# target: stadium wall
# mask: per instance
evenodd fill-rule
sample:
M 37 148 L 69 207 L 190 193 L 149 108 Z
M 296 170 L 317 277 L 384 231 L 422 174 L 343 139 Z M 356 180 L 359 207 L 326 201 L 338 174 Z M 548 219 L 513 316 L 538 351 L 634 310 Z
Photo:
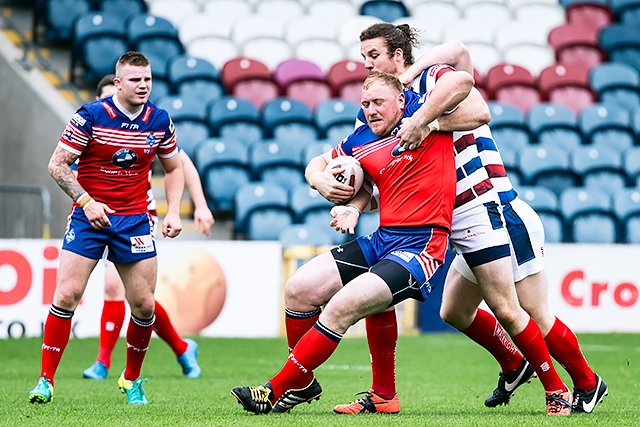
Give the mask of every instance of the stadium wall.
M 36 185 L 47 187 L 51 196 L 51 209 L 53 217 L 51 225 L 52 237 L 62 237 L 68 213 L 71 205 L 70 200 L 59 188 L 49 175 L 47 169 L 48 161 L 65 126 L 75 109 L 45 78 L 41 71 L 34 67 L 28 71 L 19 64 L 23 54 L 0 32 L 0 110 L 0 127 L 2 134 L 0 141 L 0 182 L 4 184 Z

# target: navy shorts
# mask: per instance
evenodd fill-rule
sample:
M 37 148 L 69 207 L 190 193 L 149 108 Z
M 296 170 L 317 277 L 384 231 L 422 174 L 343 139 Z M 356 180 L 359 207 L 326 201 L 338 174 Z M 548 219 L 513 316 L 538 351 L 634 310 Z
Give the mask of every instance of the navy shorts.
M 154 223 L 152 217 L 149 213 L 129 215 L 107 215 L 112 226 L 97 230 L 93 228 L 82 209 L 74 207 L 69 215 L 66 232 L 64 236 L 62 249 L 70 251 L 87 258 L 96 260 L 102 258 L 106 248 L 108 248 L 107 259 L 115 264 L 124 264 L 138 261 L 156 256 L 156 252 L 154 236 Z

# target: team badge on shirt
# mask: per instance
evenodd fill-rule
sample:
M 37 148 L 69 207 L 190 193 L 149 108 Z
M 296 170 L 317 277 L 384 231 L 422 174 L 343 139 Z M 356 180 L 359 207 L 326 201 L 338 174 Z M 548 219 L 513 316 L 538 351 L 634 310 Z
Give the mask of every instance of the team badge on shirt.
M 152 236 L 150 234 L 148 235 L 138 236 L 134 236 L 130 237 L 131 247 L 131 253 L 146 253 L 154 251 L 154 245 Z
M 147 137 L 146 139 L 146 143 L 151 147 L 152 147 L 157 143 L 156 138 L 154 133 L 150 133 Z

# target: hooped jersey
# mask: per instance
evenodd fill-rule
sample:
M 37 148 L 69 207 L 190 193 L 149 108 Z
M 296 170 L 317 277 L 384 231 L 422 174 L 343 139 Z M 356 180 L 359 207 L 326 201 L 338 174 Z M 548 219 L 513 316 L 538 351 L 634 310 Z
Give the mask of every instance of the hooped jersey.
M 508 177 L 496 143 L 488 125 L 483 125 L 473 131 L 454 132 L 455 155 L 457 179 L 457 195 L 454 212 L 460 212 L 488 201 L 495 201 L 498 196 L 500 203 L 505 204 L 515 199 L 517 195 Z M 441 65 L 437 65 L 429 68 L 415 78 L 411 85 L 412 90 L 421 95 L 429 94 L 434 87 L 435 81 L 433 69 Z
M 116 103 L 115 96 L 96 101 L 83 106 L 73 115 L 59 141 L 59 146 L 79 156 L 78 179 L 81 186 L 96 200 L 106 204 L 119 214 L 124 215 L 143 213 L 147 211 L 149 203 L 148 193 L 151 164 L 156 154 L 163 159 L 177 154 L 178 150 L 174 126 L 167 112 L 148 102 L 143 107 L 137 114 L 132 115 Z
M 440 227 L 450 232 L 455 193 L 455 164 L 453 154 L 452 134 L 447 132 L 432 132 L 424 141 L 418 149 L 407 151 L 401 147 L 395 134 L 399 128 L 399 123 L 390 136 L 378 137 L 366 124 L 359 127 L 331 151 L 332 158 L 342 155 L 355 156 L 380 190 L 380 226 L 423 226 Z M 410 117 L 422 104 L 418 102 L 413 102 L 405 106 L 404 117 Z

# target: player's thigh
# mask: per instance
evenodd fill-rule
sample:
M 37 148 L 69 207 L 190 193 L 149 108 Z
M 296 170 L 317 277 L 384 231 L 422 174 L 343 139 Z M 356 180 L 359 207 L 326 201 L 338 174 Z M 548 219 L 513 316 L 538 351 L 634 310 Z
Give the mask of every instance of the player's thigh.
M 392 292 L 388 285 L 383 278 L 373 273 L 365 273 L 360 275 L 348 283 L 338 292 L 333 297 L 328 303 L 320 317 L 320 321 L 326 326 L 332 330 L 341 334 L 345 333 L 348 328 L 359 320 L 367 316 L 384 311 L 389 307 L 393 300 Z
M 157 257 L 143 259 L 137 262 L 122 264 L 115 264 L 124 285 L 126 298 L 130 304 L 132 308 L 137 307 L 146 306 L 153 303 L 153 296 L 155 289 L 157 277 Z
M 105 301 L 117 301 L 124 300 L 125 294 L 124 286 L 117 270 L 114 264 L 109 261 L 105 261 L 105 282 L 104 297 Z
M 343 286 L 338 268 L 335 260 L 331 252 L 328 251 L 315 257 L 300 267 L 287 281 L 284 288 L 285 306 L 291 310 L 304 312 L 313 310 L 318 307 L 327 303 L 335 293 L 339 291 Z
M 440 313 L 442 319 L 446 322 L 461 330 L 466 329 L 472 322 L 476 311 L 482 300 L 482 294 L 478 285 L 468 280 L 454 268 L 450 268 L 447 274 L 443 291 L 442 302 Z
M 497 317 L 506 316 L 518 310 L 521 310 L 515 288 L 510 256 L 472 267 L 472 269 L 477 279 L 483 298 Z
M 61 250 L 60 263 L 57 278 L 57 285 L 54 293 L 53 304 L 66 310 L 74 311 L 84 292 L 90 275 L 99 260 L 91 259 L 67 250 Z
M 526 278 L 516 283 L 516 289 L 520 304 L 525 311 L 537 322 L 544 336 L 551 330 L 555 321 L 555 317 L 551 311 L 548 302 L 548 287 L 545 274 L 542 271 L 535 274 L 527 276 Z

